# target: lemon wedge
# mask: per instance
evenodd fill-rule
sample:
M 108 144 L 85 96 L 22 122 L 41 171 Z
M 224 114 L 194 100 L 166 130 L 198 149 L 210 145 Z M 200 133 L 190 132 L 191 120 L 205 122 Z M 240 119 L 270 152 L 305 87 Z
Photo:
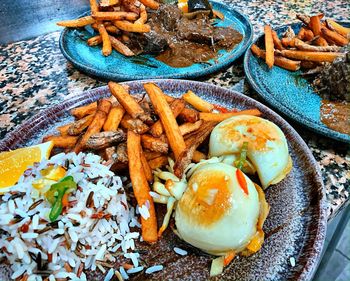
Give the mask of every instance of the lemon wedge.
M 22 148 L 7 152 L 0 153 L 0 194 L 3 194 L 9 191 L 9 188 L 15 184 L 23 173 L 27 168 L 27 167 L 32 165 L 36 162 L 40 162 L 43 158 L 48 159 L 51 151 L 53 147 L 53 142 L 49 141 L 41 144 L 28 147 Z

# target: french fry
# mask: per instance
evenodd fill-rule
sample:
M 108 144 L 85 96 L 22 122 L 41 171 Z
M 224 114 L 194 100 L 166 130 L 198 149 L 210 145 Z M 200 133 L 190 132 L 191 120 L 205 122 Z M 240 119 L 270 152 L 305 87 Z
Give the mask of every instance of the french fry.
M 188 90 L 182 97 L 186 102 L 190 104 L 196 109 L 202 112 L 211 112 L 214 108 L 214 106 L 208 102 L 204 100 L 198 96 L 193 92 L 190 90 Z
M 94 114 L 89 114 L 91 115 L 88 115 L 79 120 L 78 120 L 71 124 L 69 128 L 68 129 L 68 134 L 73 136 L 77 136 L 78 135 L 86 129 L 91 123 L 94 117 Z
M 150 188 L 147 181 L 142 164 L 141 155 L 142 148 L 141 147 L 141 140 L 140 135 L 136 134 L 132 131 L 128 131 L 127 138 L 127 148 L 129 163 L 129 172 L 133 190 L 139 207 L 147 206 L 150 216 L 146 219 L 141 215 L 141 220 L 142 236 L 143 240 L 150 243 L 156 242 L 158 238 L 157 233 L 157 220 L 153 200 L 150 194 Z
M 337 23 L 333 20 L 329 19 L 326 20 L 327 26 L 333 27 L 332 28 L 338 33 L 346 38 L 348 38 L 348 36 L 350 33 L 350 28 L 347 28 Z
M 157 158 L 161 156 L 165 156 L 163 154 L 159 152 L 147 151 L 146 150 L 142 152 L 144 153 L 146 159 L 149 160 L 153 160 L 151 159 Z
M 90 5 L 91 13 L 94 14 L 97 12 L 98 12 L 99 8 L 98 10 L 98 5 L 96 1 L 97 0 L 90 0 Z
M 203 153 L 197 150 L 195 151 L 194 152 L 192 157 L 192 161 L 196 163 L 201 162 L 199 161 L 203 160 L 207 159 L 207 156 Z
M 338 46 L 315 46 L 304 43 L 304 42 L 297 38 L 295 38 L 295 47 L 300 50 L 308 51 L 325 52 L 339 52 L 341 48 Z
M 112 21 L 123 20 L 129 20 L 133 21 L 137 19 L 138 17 L 139 16 L 135 13 L 131 12 L 118 11 L 116 12 L 97 12 L 92 14 L 92 17 L 97 20 L 108 20 Z
M 121 39 L 124 43 L 128 43 L 130 40 L 130 39 L 129 35 L 125 32 L 124 31 L 121 37 Z
M 296 61 L 290 60 L 286 58 L 279 56 L 275 56 L 275 65 L 276 65 L 285 69 L 293 71 L 296 71 L 300 69 L 300 61 Z M 265 59 L 265 51 L 264 51 L 259 48 L 254 44 L 253 44 L 251 48 L 251 51 L 258 57 Z
M 339 46 L 346 46 L 349 42 L 349 40 L 341 35 L 334 31 L 329 30 L 328 28 L 322 27 L 321 30 L 323 37 L 328 41 L 329 39 L 334 42 Z
M 133 56 L 136 54 L 132 51 L 125 45 L 120 41 L 114 37 L 110 35 L 109 37 L 113 48 L 117 51 L 125 56 Z
M 155 138 L 149 135 L 145 134 L 144 133 L 141 137 L 142 146 L 147 149 L 151 151 L 158 152 L 165 154 L 168 153 L 169 147 L 168 143 L 158 138 Z
M 151 8 L 152 9 L 157 10 L 159 7 L 159 3 L 154 0 L 140 0 L 141 3 L 147 7 Z
M 79 119 L 87 115 L 95 113 L 97 108 L 97 102 L 94 102 L 87 105 L 72 109 L 71 112 L 72 115 Z
M 72 28 L 77 28 L 82 27 L 95 23 L 95 21 L 93 17 L 91 16 L 86 16 L 84 17 L 72 20 L 61 21 L 56 23 L 59 26 L 67 27 Z
M 99 35 L 95 35 L 97 36 L 94 36 L 90 38 L 87 40 L 87 44 L 90 46 L 94 46 L 98 45 L 102 43 L 102 37 Z
M 139 19 L 138 19 L 134 22 L 137 24 L 143 24 L 147 22 L 147 13 L 146 8 L 142 3 L 140 6 L 140 15 Z
M 152 171 L 149 165 L 149 163 L 148 163 L 143 151 L 142 150 L 141 148 L 141 155 L 140 153 L 142 166 L 143 167 L 144 173 L 148 182 L 150 183 L 153 182 L 153 176 Z
M 114 6 L 120 3 L 120 1 L 118 0 L 100 0 L 99 4 L 101 8 L 102 7 L 107 7 Z
M 289 38 L 285 37 L 281 39 L 281 43 L 285 48 L 290 47 L 295 47 L 295 38 Z
M 270 69 L 273 67 L 274 61 L 274 46 L 272 34 L 272 30 L 270 26 L 269 25 L 265 25 L 264 27 L 265 39 L 265 44 L 266 54 L 265 59 L 266 63 Z
M 297 38 L 301 40 L 304 40 L 305 36 L 305 31 L 307 30 L 303 27 L 301 27 L 297 35 Z
M 325 47 L 330 45 L 326 42 L 328 41 L 326 40 L 321 36 L 320 36 L 313 41 L 313 42 L 315 45 Z
M 161 121 L 165 132 L 168 139 L 169 144 L 173 151 L 177 160 L 180 155 L 186 148 L 186 146 L 175 118 L 169 106 L 164 97 L 161 93 L 163 92 L 159 87 L 152 83 L 145 83 L 144 87 L 153 105 L 153 106 Z
M 124 115 L 120 123 L 122 127 L 128 130 L 132 130 L 134 132 L 139 134 L 143 134 L 146 133 L 149 129 L 150 128 L 139 119 L 134 119 L 128 114 L 124 114 Z
M 150 166 L 152 170 L 154 170 L 163 166 L 167 165 L 168 163 L 168 157 L 166 156 L 162 156 L 158 157 L 148 161 L 149 165 Z
M 112 25 L 109 25 L 105 27 L 108 33 L 111 34 L 119 34 L 120 32 L 120 31 L 116 26 Z
M 68 135 L 68 130 L 72 123 L 68 123 L 68 124 L 63 125 L 56 128 L 57 132 L 58 130 L 62 136 L 64 136 Z
M 342 53 L 332 52 L 315 52 L 295 50 L 283 50 L 281 51 L 280 51 L 282 56 L 292 59 L 297 60 L 305 60 L 317 62 L 333 62 L 334 59 L 338 57 L 343 55 Z
M 275 49 L 282 50 L 283 48 L 281 41 L 278 36 L 276 31 L 272 30 L 272 36 Z
M 132 23 L 128 21 L 122 20 L 116 20 L 115 22 L 114 20 L 114 25 L 121 30 L 129 32 L 144 33 L 150 32 L 151 29 L 149 25 L 147 24 Z
M 71 136 L 65 135 L 67 136 L 47 136 L 43 138 L 43 142 L 52 141 L 54 145 L 54 147 L 65 148 L 73 148 L 78 140 L 78 137 L 76 136 Z
M 178 117 L 183 121 L 185 122 L 189 122 L 193 123 L 199 120 L 199 112 L 190 108 L 184 108 L 181 113 L 180 113 Z
M 132 118 L 138 118 L 145 114 L 144 110 L 142 108 L 128 92 L 123 86 L 117 83 L 113 82 L 109 82 L 108 85 L 110 90 L 112 94 L 118 101 Z
M 123 117 L 125 112 L 124 108 L 120 105 L 118 105 L 112 107 L 109 113 L 105 123 L 103 126 L 103 130 L 106 131 L 114 131 L 118 128 L 121 121 Z
M 175 118 L 180 114 L 185 107 L 185 103 L 184 100 L 180 99 L 176 99 L 171 102 L 170 107 Z M 150 130 L 150 133 L 155 137 L 160 137 L 163 133 L 163 128 L 161 120 L 158 120 L 157 122 L 153 124 Z
M 98 105 L 96 113 L 92 121 L 84 135 L 80 138 L 76 145 L 75 144 L 74 151 L 75 153 L 79 153 L 85 147 L 86 143 L 90 137 L 92 135 L 96 133 L 100 132 L 104 124 L 108 114 L 112 103 L 107 100 L 103 99 L 98 101 Z
M 203 123 L 203 120 L 198 120 L 197 122 L 193 123 L 187 122 L 189 123 L 185 123 L 179 126 L 180 131 L 183 136 L 192 132 L 195 131 L 200 128 Z
M 100 35 L 102 39 L 102 53 L 104 56 L 108 56 L 110 55 L 112 51 L 112 47 L 110 39 L 108 34 L 103 24 L 102 23 L 98 23 L 98 30 Z
M 311 31 L 313 30 L 305 29 L 304 41 L 309 41 L 311 40 L 315 37 L 313 32 Z
M 321 24 L 319 16 L 315 15 L 317 16 L 311 16 L 310 18 L 309 27 L 312 31 L 315 36 L 320 35 L 321 33 Z
M 237 111 L 239 112 L 221 113 L 200 113 L 200 119 L 202 119 L 204 121 L 213 121 L 220 122 L 228 118 L 239 115 L 245 115 L 260 116 L 261 114 L 261 112 L 257 109 L 246 109 L 248 110 Z

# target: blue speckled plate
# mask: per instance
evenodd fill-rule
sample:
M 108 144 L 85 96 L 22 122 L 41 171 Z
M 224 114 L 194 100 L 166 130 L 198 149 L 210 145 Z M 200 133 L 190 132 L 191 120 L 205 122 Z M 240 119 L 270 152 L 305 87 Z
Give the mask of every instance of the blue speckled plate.
M 237 11 L 221 3 L 211 1 L 213 8 L 223 13 L 225 17 L 224 21 L 219 21 L 218 26 L 229 26 L 240 32 L 243 36 L 243 40 L 232 50 L 228 52 L 224 50 L 219 50 L 219 57 L 216 62 L 210 59 L 209 64 L 194 64 L 188 67 L 176 68 L 167 65 L 157 60 L 152 55 L 141 55 L 149 60 L 149 64 L 153 67 L 134 63 L 132 58 L 123 56 L 114 50 L 110 56 L 106 57 L 102 55 L 100 46 L 90 47 L 86 44 L 86 39 L 96 34 L 90 26 L 84 29 L 64 29 L 61 35 L 59 45 L 64 56 L 78 69 L 91 75 L 107 80 L 119 81 L 140 79 L 157 78 L 193 78 L 210 74 L 228 66 L 242 55 L 252 40 L 252 27 L 248 19 L 243 15 Z
M 153 81 L 167 94 L 178 97 L 190 89 L 207 101 L 230 109 L 235 108 L 241 109 L 258 108 L 262 113 L 262 117 L 267 119 L 279 126 L 286 136 L 289 150 L 293 163 L 293 168 L 284 180 L 266 190 L 266 198 L 271 207 L 270 213 L 264 225 L 265 241 L 261 250 L 253 256 L 237 258 L 225 269 L 223 274 L 212 280 L 235 280 L 239 281 L 262 280 L 266 281 L 287 280 L 300 281 L 311 280 L 321 255 L 327 224 L 327 206 L 321 173 L 315 159 L 305 143 L 295 130 L 281 117 L 270 109 L 258 102 L 237 92 L 206 83 L 192 81 L 166 79 Z M 212 257 L 197 251 L 181 240 L 168 228 L 160 241 L 152 245 L 143 245 L 140 252 L 155 263 L 164 265 L 164 269 L 151 275 L 141 273 L 133 276 L 132 280 L 209 280 L 209 270 Z M 107 86 L 82 93 L 44 110 L 25 122 L 10 133 L 0 142 L 0 151 L 26 146 L 40 142 L 43 136 L 54 133 L 57 126 L 65 124 L 71 121 L 70 109 L 89 103 L 101 98 L 111 96 Z M 133 81 L 125 83 L 130 87 L 131 94 L 144 93 L 143 85 L 144 81 Z M 173 251 L 174 247 L 179 247 L 189 252 L 187 256 L 179 256 Z M 90 275 L 90 280 L 104 280 Z M 291 264 L 290 258 L 295 259 L 295 265 Z M 0 279 L 4 280 L 1 276 L 1 264 L 0 267 Z
M 321 122 L 320 115 L 321 97 L 314 92 L 308 81 L 300 76 L 301 71 L 293 72 L 285 70 L 279 67 L 273 67 L 270 71 L 264 61 L 255 57 L 251 52 L 249 47 L 245 55 L 244 62 L 244 69 L 249 82 L 252 86 L 263 99 L 277 110 L 287 117 L 316 132 L 339 141 L 350 142 L 350 135 L 340 133 L 329 128 Z M 254 43 L 263 47 L 264 35 L 260 35 Z M 285 32 L 288 26 L 284 26 L 279 28 L 275 29 L 280 37 Z M 298 23 L 290 25 L 297 34 L 302 24 Z M 349 27 L 350 23 L 341 23 Z

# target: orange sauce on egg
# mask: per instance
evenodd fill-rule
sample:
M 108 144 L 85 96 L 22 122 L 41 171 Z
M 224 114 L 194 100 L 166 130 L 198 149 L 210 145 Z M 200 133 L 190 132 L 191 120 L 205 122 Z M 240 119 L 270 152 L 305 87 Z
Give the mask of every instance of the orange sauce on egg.
M 197 225 L 208 226 L 218 221 L 230 210 L 232 202 L 231 201 L 231 195 L 232 193 L 230 189 L 231 179 L 223 172 L 215 170 L 194 174 L 191 178 L 188 184 L 188 191 L 185 192 L 179 203 L 180 207 L 184 213 L 188 215 L 188 217 L 192 218 Z

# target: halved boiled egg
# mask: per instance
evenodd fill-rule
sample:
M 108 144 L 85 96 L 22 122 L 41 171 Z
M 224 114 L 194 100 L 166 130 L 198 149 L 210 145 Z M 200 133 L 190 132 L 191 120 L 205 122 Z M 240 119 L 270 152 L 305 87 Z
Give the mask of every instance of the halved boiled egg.
M 259 217 L 259 195 L 252 181 L 240 171 L 242 178 L 237 178 L 237 169 L 230 165 L 222 163 L 209 163 L 204 164 L 197 168 L 188 181 L 188 186 L 182 197 L 179 201 L 176 208 L 175 219 L 177 230 L 181 238 L 190 244 L 208 253 L 218 255 L 223 255 L 231 251 L 240 252 L 246 247 L 257 232 L 257 224 Z M 242 180 L 246 186 L 242 188 Z
M 292 162 L 288 152 L 287 142 L 285 136 L 279 127 L 273 123 L 265 119 L 259 117 L 247 115 L 240 115 L 227 119 L 216 126 L 211 133 L 209 145 L 209 154 L 211 157 L 216 156 L 222 156 L 226 155 L 239 154 L 242 148 L 243 142 L 248 142 L 248 149 L 247 156 L 256 169 L 263 188 L 265 188 L 272 184 L 275 184 L 282 180 L 290 171 L 292 167 Z

